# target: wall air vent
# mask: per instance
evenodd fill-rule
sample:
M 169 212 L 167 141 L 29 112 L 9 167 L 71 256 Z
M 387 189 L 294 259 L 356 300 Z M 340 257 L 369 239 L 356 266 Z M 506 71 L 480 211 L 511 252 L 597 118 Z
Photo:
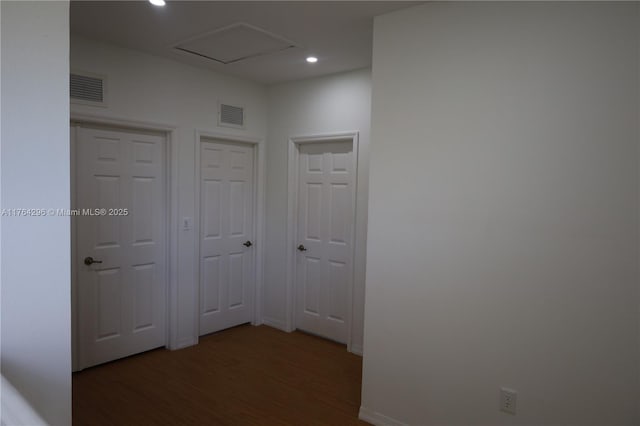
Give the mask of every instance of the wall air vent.
M 75 103 L 99 106 L 106 106 L 105 87 L 105 77 L 91 74 L 71 72 L 70 77 L 70 94 L 71 102 Z
M 223 126 L 239 128 L 244 128 L 244 123 L 245 119 L 243 107 L 235 106 L 230 105 L 221 103 L 219 109 L 218 125 Z

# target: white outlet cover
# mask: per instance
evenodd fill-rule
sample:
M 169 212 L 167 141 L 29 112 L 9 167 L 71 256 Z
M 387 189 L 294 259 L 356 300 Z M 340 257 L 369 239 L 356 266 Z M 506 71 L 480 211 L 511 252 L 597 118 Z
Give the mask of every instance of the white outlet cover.
M 514 415 L 516 414 L 517 395 L 517 391 L 504 387 L 500 387 L 500 410 L 506 413 Z

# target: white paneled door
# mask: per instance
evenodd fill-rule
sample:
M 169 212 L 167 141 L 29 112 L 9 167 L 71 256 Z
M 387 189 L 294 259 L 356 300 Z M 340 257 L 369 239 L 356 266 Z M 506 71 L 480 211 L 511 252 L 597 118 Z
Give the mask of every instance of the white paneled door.
M 254 150 L 252 145 L 214 140 L 202 140 L 200 151 L 200 331 L 200 335 L 214 332 L 253 320 L 254 278 Z
M 166 345 L 166 219 L 165 140 L 164 136 L 132 131 L 78 128 L 76 147 L 76 205 L 79 215 L 74 217 L 77 225 L 75 266 L 77 273 L 79 352 L 80 369 Z
M 355 192 L 355 171 L 352 141 L 300 144 L 299 149 L 298 173 L 297 220 L 296 302 L 296 327 L 341 343 L 347 343 L 350 290 L 352 283 Z

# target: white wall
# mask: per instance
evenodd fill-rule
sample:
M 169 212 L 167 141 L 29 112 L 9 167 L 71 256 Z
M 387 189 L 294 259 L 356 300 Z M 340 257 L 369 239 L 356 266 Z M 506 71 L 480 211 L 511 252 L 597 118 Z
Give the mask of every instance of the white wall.
M 108 107 L 104 108 L 72 104 L 71 112 L 121 118 L 132 120 L 162 123 L 176 126 L 173 154 L 175 158 L 177 170 L 172 183 L 176 200 L 177 218 L 195 217 L 195 163 L 196 129 L 231 135 L 264 138 L 266 134 L 266 93 L 263 86 L 132 50 L 117 47 L 74 36 L 71 40 L 71 70 L 107 75 Z M 198 242 L 193 229 L 186 231 L 174 229 L 177 234 L 177 302 L 178 316 L 171 319 L 175 333 L 173 337 L 175 347 L 181 347 L 197 343 L 198 310 L 195 303 L 198 290 L 197 275 L 198 260 L 196 251 Z M 240 130 L 217 126 L 218 101 L 246 107 L 246 129 Z
M 638 3 L 478 3 L 433 3 L 382 16 L 375 20 L 374 38 L 372 140 L 362 413 L 382 424 L 390 419 L 416 425 L 639 425 L 638 272 L 638 142 L 638 79 Z M 518 413 L 514 416 L 498 412 L 498 388 L 505 385 L 518 391 Z
M 1 205 L 3 209 L 20 208 L 69 208 L 69 147 L 68 68 L 69 41 L 68 2 L 3 2 L 1 6 L 1 183 Z M 69 219 L 65 217 L 2 217 L 2 278 L 1 301 L 2 373 L 25 397 L 47 422 L 53 425 L 71 425 L 70 290 L 70 254 Z
M 361 352 L 362 343 L 364 286 L 367 214 L 371 73 L 366 69 L 319 78 L 271 86 L 268 92 L 269 128 L 267 142 L 266 237 L 264 296 L 264 319 L 267 324 L 286 329 L 287 317 L 286 295 L 287 217 L 287 170 L 289 137 L 352 131 L 359 131 L 358 188 L 356 231 L 356 258 L 354 262 L 354 297 L 352 333 L 353 352 Z

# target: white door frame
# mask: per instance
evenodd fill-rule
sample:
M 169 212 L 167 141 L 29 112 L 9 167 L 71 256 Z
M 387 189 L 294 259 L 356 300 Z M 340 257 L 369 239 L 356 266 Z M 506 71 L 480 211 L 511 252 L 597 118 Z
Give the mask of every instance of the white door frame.
M 172 349 L 177 349 L 177 246 L 177 203 L 174 197 L 177 192 L 177 144 L 173 143 L 176 138 L 176 126 L 168 124 L 117 118 L 104 117 L 97 115 L 72 113 L 70 118 L 71 134 L 70 156 L 71 162 L 71 180 L 70 185 L 71 209 L 77 208 L 76 185 L 77 170 L 76 163 L 77 137 L 77 128 L 85 126 L 87 127 L 98 126 L 110 128 L 114 130 L 130 130 L 159 132 L 165 134 L 165 202 L 167 207 L 166 224 L 166 267 L 167 287 L 165 291 L 167 304 L 166 309 L 166 330 L 165 347 Z M 80 349 L 78 328 L 79 320 L 78 315 L 79 309 L 78 302 L 78 268 L 75 264 L 76 258 L 77 236 L 77 221 L 71 219 L 71 257 L 72 261 L 71 270 L 72 342 L 72 371 L 77 371 L 79 367 L 79 353 Z
M 353 201 L 353 226 L 352 267 L 348 289 L 347 312 L 346 320 L 347 324 L 347 350 L 352 353 L 353 300 L 355 277 L 356 242 L 357 236 L 356 230 L 358 181 L 359 135 L 357 131 L 319 134 L 291 137 L 289 141 L 288 155 L 287 214 L 287 267 L 286 290 L 286 330 L 292 333 L 296 328 L 295 308 L 296 294 L 295 282 L 296 276 L 296 249 L 297 243 L 296 238 L 298 221 L 297 216 L 298 207 L 297 203 L 298 191 L 298 174 L 300 151 L 299 146 L 309 144 L 328 143 L 342 141 L 351 141 L 353 152 L 353 182 L 355 195 Z
M 201 150 L 203 139 L 206 144 L 206 139 L 216 139 L 222 142 L 240 143 L 250 145 L 254 150 L 253 173 L 253 190 L 254 194 L 253 213 L 254 237 L 252 238 L 255 249 L 253 258 L 254 266 L 254 288 L 252 325 L 262 325 L 262 294 L 264 263 L 264 209 L 265 201 L 264 194 L 266 153 L 263 139 L 246 136 L 241 136 L 203 130 L 196 130 L 195 163 L 195 210 L 194 225 L 196 252 L 194 268 L 196 272 L 197 291 L 195 291 L 194 310 L 194 336 L 199 340 L 200 300 L 200 282 L 201 277 L 200 262 L 201 255 L 200 238 L 200 216 L 201 202 L 200 198 L 201 166 Z

